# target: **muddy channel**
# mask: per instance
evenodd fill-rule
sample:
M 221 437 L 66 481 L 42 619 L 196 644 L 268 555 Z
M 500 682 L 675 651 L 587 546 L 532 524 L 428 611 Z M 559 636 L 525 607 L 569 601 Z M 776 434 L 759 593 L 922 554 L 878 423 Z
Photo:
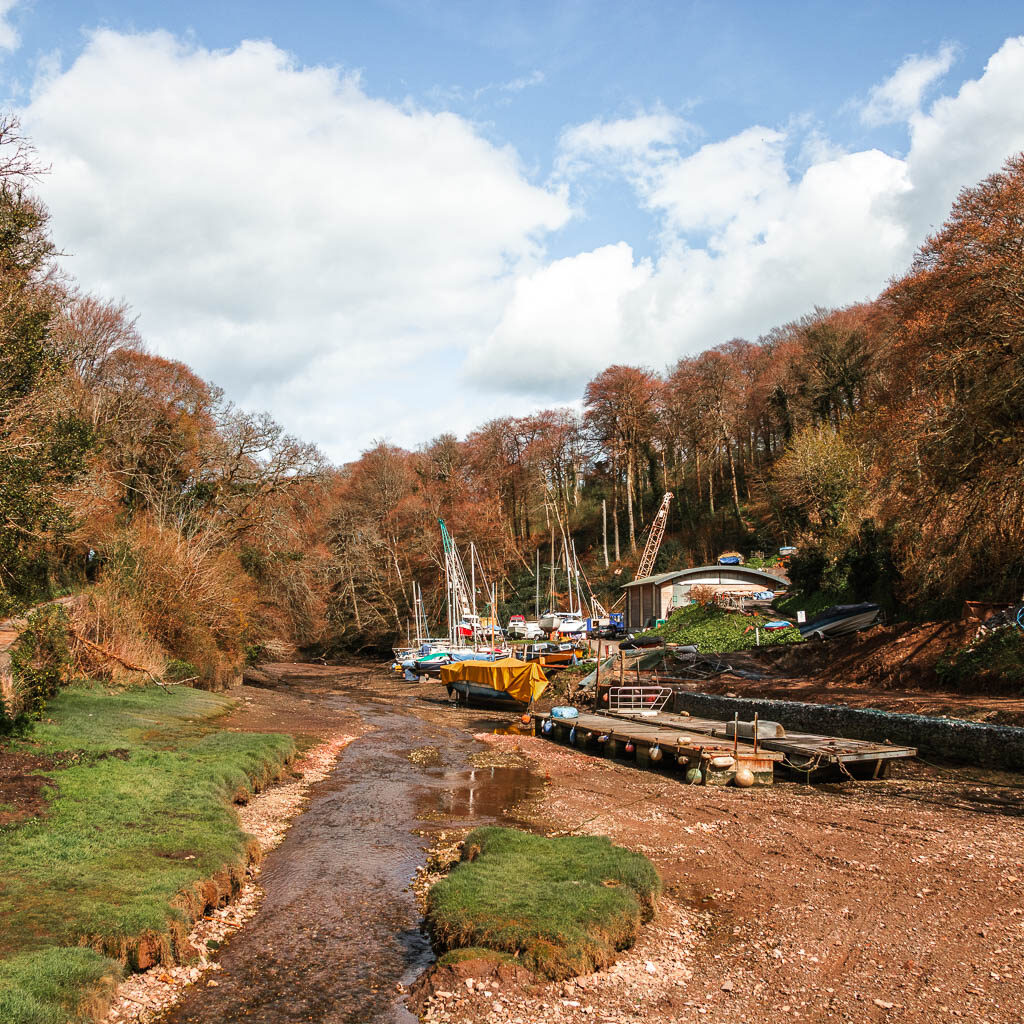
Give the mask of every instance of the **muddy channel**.
M 407 985 L 434 960 L 410 884 L 436 831 L 485 823 L 514 823 L 505 811 L 542 788 L 542 781 L 522 767 L 473 768 L 470 757 L 484 748 L 463 727 L 425 719 L 400 706 L 325 693 L 324 703 L 359 715 L 367 731 L 345 749 L 332 775 L 314 790 L 308 809 L 297 819 L 284 842 L 267 856 L 259 883 L 267 895 L 257 916 L 223 948 L 214 985 L 194 987 L 161 1024 L 316 1021 L 331 1024 L 411 1024 L 417 1020 L 403 1005 L 399 985 Z M 496 728 L 508 723 L 482 721 L 478 725 Z

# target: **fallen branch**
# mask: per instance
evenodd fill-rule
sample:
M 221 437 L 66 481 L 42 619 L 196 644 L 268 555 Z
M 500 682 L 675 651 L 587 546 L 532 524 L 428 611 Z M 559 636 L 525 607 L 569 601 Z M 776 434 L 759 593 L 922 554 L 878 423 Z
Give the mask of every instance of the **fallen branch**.
M 166 684 L 155 676 L 149 669 L 143 666 L 134 664 L 99 644 L 90 640 L 71 626 L 69 631 L 81 642 L 91 649 L 99 653 L 105 657 L 118 663 L 129 670 L 146 674 L 157 685 L 166 692 L 168 692 Z

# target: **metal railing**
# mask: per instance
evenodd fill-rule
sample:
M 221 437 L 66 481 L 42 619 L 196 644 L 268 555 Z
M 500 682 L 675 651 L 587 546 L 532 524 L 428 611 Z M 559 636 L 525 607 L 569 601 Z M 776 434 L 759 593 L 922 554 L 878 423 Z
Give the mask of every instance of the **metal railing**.
M 655 686 L 614 686 L 609 688 L 608 710 L 615 713 L 642 715 L 654 715 L 663 709 L 673 693 L 672 688 Z

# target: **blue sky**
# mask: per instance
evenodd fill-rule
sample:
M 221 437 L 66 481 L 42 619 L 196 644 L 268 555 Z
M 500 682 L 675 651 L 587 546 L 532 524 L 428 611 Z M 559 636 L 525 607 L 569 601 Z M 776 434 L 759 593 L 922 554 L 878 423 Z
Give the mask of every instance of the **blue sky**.
M 153 349 L 189 361 L 244 405 L 267 407 L 289 427 L 344 460 L 379 436 L 412 445 L 448 428 L 460 433 L 492 415 L 577 399 L 584 380 L 613 360 L 660 366 L 737 334 L 753 336 L 818 304 L 838 305 L 872 296 L 901 268 L 956 194 L 1024 145 L 1024 21 L 1011 5 L 992 3 L 562 3 L 503 5 L 425 2 L 339 4 L 49 3 L 6 3 L 7 51 L 2 60 L 9 100 L 54 170 L 41 187 L 67 267 L 85 289 L 132 303 Z

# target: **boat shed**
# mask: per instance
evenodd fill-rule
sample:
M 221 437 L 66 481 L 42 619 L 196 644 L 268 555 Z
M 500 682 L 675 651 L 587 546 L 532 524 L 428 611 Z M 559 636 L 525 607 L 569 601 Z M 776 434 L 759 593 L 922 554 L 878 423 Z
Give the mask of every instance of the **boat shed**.
M 709 586 L 720 592 L 741 594 L 765 591 L 777 592 L 788 588 L 788 582 L 785 578 L 761 570 L 739 565 L 706 565 L 641 578 L 624 585 L 627 594 L 626 611 L 626 628 L 630 630 L 641 629 L 653 620 L 667 617 L 672 610 L 690 603 L 690 589 L 695 586 Z

